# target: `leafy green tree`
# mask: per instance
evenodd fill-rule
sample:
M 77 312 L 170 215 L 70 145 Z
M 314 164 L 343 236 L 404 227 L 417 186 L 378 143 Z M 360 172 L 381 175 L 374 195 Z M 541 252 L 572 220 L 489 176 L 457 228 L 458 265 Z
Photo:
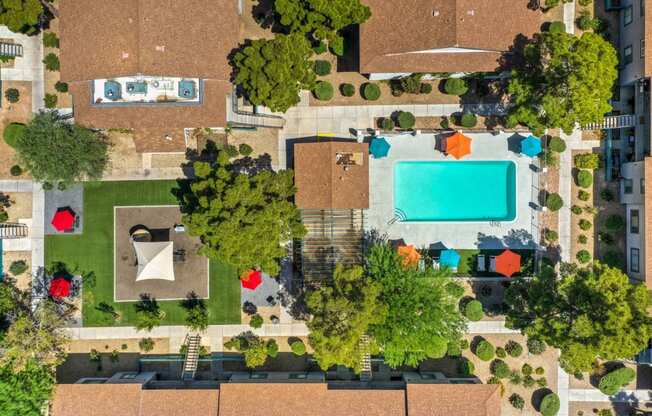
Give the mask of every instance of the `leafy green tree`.
M 229 350 L 234 349 L 244 354 L 246 367 L 253 368 L 264 365 L 270 351 L 274 354 L 273 347 L 270 348 L 261 338 L 250 332 L 245 332 L 237 336 L 226 342 L 224 346 Z
M 209 319 L 208 312 L 206 305 L 203 299 L 198 298 L 194 291 L 188 294 L 186 299 L 181 302 L 182 307 L 186 310 L 186 324 L 191 330 L 198 331 L 205 331 L 208 327 L 208 323 Z
M 160 325 L 162 321 L 166 316 L 165 312 L 161 310 L 159 305 L 156 299 L 146 294 L 141 294 L 140 300 L 134 305 L 136 313 L 136 326 L 137 330 L 143 330 L 150 331 L 154 328 Z
M 62 182 L 66 184 L 85 179 L 100 179 L 108 161 L 108 143 L 104 137 L 88 129 L 64 121 L 57 112 L 40 112 L 26 127 L 25 132 L 17 137 L 16 148 L 22 166 L 26 167 L 37 181 L 46 181 L 51 183 Z
M 184 215 L 183 220 L 191 235 L 200 237 L 203 244 L 201 252 L 208 257 L 220 260 L 235 266 L 241 271 L 259 266 L 271 275 L 277 275 L 280 270 L 278 260 L 287 254 L 283 243 L 290 240 L 303 237 L 305 229 L 301 223 L 299 211 L 290 199 L 296 191 L 293 182 L 293 172 L 289 170 L 277 172 L 263 171 L 251 176 L 234 171 L 225 152 L 219 152 L 216 166 L 201 161 L 194 164 L 195 177 L 190 184 L 188 192 L 182 194 Z
M 560 363 L 570 373 L 589 371 L 596 360 L 614 360 L 632 357 L 644 349 L 652 334 L 652 321 L 646 310 L 650 302 L 648 293 L 643 284 L 631 284 L 626 275 L 620 270 L 597 263 L 587 268 L 573 268 L 559 279 L 551 267 L 545 267 L 540 274 L 530 281 L 517 278 L 507 290 L 506 299 L 511 308 L 506 317 L 507 326 L 518 329 L 528 336 L 535 338 L 561 350 Z
M 571 133 L 576 122 L 582 125 L 598 121 L 611 109 L 609 101 L 612 95 L 612 87 L 617 77 L 617 69 L 618 61 L 616 52 L 608 41 L 595 33 L 585 33 L 579 38 L 567 33 L 553 33 L 547 32 L 536 35 L 532 44 L 526 46 L 524 53 L 525 63 L 522 67 L 512 70 L 512 75 L 508 90 L 511 96 L 512 105 L 508 119 L 508 125 L 524 124 L 537 131 L 541 131 L 545 128 L 561 128 L 567 133 Z
M 19 32 L 28 34 L 32 34 L 36 32 L 38 28 L 40 18 L 44 12 L 43 4 L 38 0 L 2 0 L 0 3 L 0 24 L 5 25 L 13 32 Z
M 253 104 L 267 106 L 273 111 L 285 112 L 300 101 L 299 93 L 301 89 L 313 90 L 315 84 L 316 76 L 313 68 L 313 64 L 309 59 L 313 53 L 310 43 L 301 33 L 286 35 L 278 35 L 273 39 L 261 39 L 252 41 L 234 56 L 233 63 L 236 72 L 235 83 L 242 86 L 248 98 Z
M 377 301 L 381 288 L 379 284 L 371 281 L 364 274 L 364 269 L 359 266 L 346 269 L 339 264 L 333 273 L 333 280 L 323 285 L 317 290 L 308 295 L 307 303 L 312 318 L 307 324 L 310 331 L 309 341 L 314 351 L 314 356 L 317 360 L 321 368 L 325 371 L 334 365 L 343 365 L 352 369 L 357 372 L 361 371 L 360 363 L 364 352 L 360 347 L 361 338 L 366 335 L 371 325 L 382 323 L 387 315 L 387 307 Z M 377 353 L 378 349 L 376 343 L 371 338 L 371 350 Z
M 394 368 L 404 364 L 415 366 L 427 358 L 441 358 L 446 354 L 448 343 L 454 341 L 459 342 L 465 329 L 465 322 L 459 311 L 458 304 L 459 298 L 453 296 L 447 288 L 450 272 L 446 270 L 432 270 L 420 271 L 416 268 L 403 268 L 403 262 L 396 250 L 387 245 L 374 245 L 370 250 L 367 260 L 367 271 L 372 281 L 380 284 L 382 289 L 379 300 L 388 307 L 388 314 L 384 322 L 371 326 L 370 335 L 374 336 L 384 353 L 385 361 Z
M 36 360 L 29 360 L 22 371 L 15 371 L 12 365 L 9 364 L 0 366 L 0 415 L 7 416 L 41 416 L 43 407 L 51 397 L 55 383 L 54 372 L 53 368 L 41 365 Z

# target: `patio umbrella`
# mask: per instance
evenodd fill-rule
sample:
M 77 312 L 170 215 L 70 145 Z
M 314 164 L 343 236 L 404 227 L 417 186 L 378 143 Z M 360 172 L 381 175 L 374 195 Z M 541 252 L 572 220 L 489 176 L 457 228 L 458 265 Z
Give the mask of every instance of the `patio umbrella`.
M 456 158 L 456 159 L 460 159 L 465 156 L 471 153 L 471 145 L 472 139 L 466 136 L 459 132 L 455 132 L 454 134 L 446 139 L 446 154 L 450 155 Z
M 262 274 L 260 271 L 250 270 L 246 270 L 240 277 L 241 282 L 243 288 L 251 290 L 255 290 L 262 282 Z
M 385 138 L 380 137 L 378 138 L 374 138 L 370 144 L 369 151 L 376 160 L 382 158 L 387 157 L 391 146 Z
M 542 152 L 542 148 L 541 139 L 533 135 L 529 135 L 529 136 L 521 141 L 521 153 L 522 153 L 530 157 L 534 157 Z
M 520 271 L 521 265 L 521 256 L 518 254 L 508 249 L 506 250 L 495 258 L 495 272 L 505 276 L 510 277 L 514 274 Z
M 73 229 L 76 215 L 70 207 L 64 207 L 58 208 L 52 219 L 51 224 L 58 232 L 62 232 L 69 231 Z
M 417 265 L 421 257 L 420 253 L 416 249 L 414 245 L 406 245 L 398 247 L 398 252 L 399 256 L 403 258 L 403 266 L 406 267 Z
M 52 281 L 50 285 L 49 291 L 49 295 L 56 298 L 64 298 L 70 295 L 71 284 L 69 280 L 62 276 L 56 276 Z
M 454 269 L 458 267 L 461 258 L 459 253 L 456 250 L 448 249 L 441 252 L 439 261 L 440 265 L 446 267 Z

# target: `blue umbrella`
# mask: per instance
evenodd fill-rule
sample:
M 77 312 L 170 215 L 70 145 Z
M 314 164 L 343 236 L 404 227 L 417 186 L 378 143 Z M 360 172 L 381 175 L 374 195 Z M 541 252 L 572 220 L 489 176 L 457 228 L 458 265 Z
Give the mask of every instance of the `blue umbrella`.
M 541 139 L 533 135 L 529 135 L 528 137 L 521 141 L 521 152 L 526 155 L 530 157 L 534 157 L 538 155 L 538 154 L 542 152 L 542 148 Z
M 439 261 L 441 266 L 452 268 L 457 268 L 459 264 L 461 258 L 459 253 L 456 250 L 448 249 L 442 251 L 440 255 L 440 259 Z
M 369 150 L 373 157 L 377 159 L 387 157 L 391 146 L 385 138 L 379 137 L 381 138 L 374 138 L 371 143 Z

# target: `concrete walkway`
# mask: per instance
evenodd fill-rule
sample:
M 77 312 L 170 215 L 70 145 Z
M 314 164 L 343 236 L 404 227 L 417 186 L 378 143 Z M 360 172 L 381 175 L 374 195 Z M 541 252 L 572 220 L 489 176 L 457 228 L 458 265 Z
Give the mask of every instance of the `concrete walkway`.
M 613 402 L 617 403 L 638 402 L 649 402 L 652 398 L 652 391 L 643 389 L 639 390 L 624 390 L 612 396 L 608 396 L 602 393 L 597 389 L 571 389 L 569 392 L 569 400 L 575 402 L 607 402 L 611 403 Z
M 11 39 L 23 46 L 23 56 L 15 59 L 13 68 L 3 68 L 1 71 L 1 79 L 5 81 L 25 81 L 32 82 L 32 111 L 35 112 L 44 107 L 44 96 L 45 92 L 43 54 L 42 34 L 35 36 L 27 36 L 23 34 L 13 33 L 5 26 L 0 26 L 0 38 Z
M 558 416 L 569 416 L 569 388 L 570 382 L 569 375 L 562 367 L 558 365 L 557 370 L 557 394 L 560 400 L 560 408 Z
M 566 32 L 570 34 L 574 34 L 575 30 L 575 1 L 572 1 L 568 3 L 563 3 L 563 20 L 566 28 Z

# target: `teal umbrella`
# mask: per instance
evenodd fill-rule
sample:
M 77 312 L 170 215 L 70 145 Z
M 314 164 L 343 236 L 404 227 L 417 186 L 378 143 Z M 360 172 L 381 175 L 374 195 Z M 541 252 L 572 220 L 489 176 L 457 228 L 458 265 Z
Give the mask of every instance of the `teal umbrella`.
M 382 158 L 387 157 L 391 146 L 385 138 L 380 137 L 378 138 L 374 138 L 370 144 L 369 151 L 376 160 Z
M 441 252 L 439 261 L 440 265 L 445 267 L 452 268 L 457 268 L 459 264 L 461 258 L 459 253 L 456 250 L 448 249 Z
M 542 152 L 542 148 L 541 139 L 533 135 L 529 135 L 528 137 L 521 141 L 521 152 L 526 155 L 530 157 L 534 157 Z

